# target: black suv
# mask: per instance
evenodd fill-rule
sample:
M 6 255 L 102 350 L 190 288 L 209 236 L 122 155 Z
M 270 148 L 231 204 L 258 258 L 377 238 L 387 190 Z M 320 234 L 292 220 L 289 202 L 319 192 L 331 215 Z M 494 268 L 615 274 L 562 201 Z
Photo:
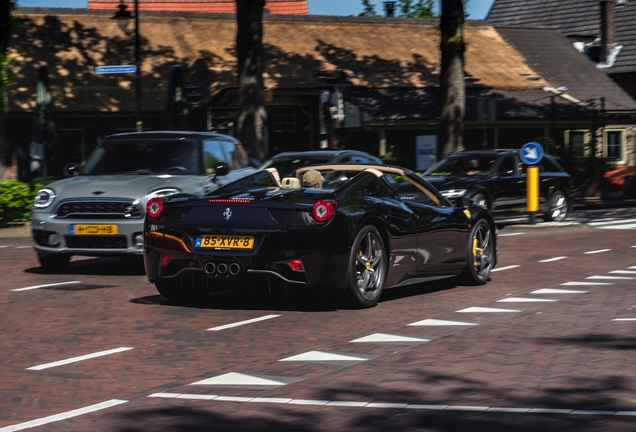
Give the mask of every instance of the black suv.
M 441 160 L 424 172 L 423 176 L 447 198 L 467 197 L 490 209 L 495 217 L 519 216 L 527 214 L 527 189 L 526 166 L 519 157 L 519 150 L 485 150 L 459 152 Z M 545 221 L 561 221 L 565 219 L 571 204 L 572 178 L 553 157 L 546 154 L 537 165 L 539 169 L 539 210 Z

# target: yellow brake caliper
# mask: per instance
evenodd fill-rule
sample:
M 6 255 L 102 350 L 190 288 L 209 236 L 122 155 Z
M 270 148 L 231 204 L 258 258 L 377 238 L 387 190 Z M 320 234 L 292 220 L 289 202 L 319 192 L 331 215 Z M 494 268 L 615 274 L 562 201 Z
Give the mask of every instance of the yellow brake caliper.
M 479 257 L 477 255 L 479 251 L 479 256 L 483 255 L 483 250 L 478 248 L 478 240 L 479 239 L 475 238 L 473 240 L 472 251 L 474 259 L 474 261 L 473 265 L 476 267 L 478 264 L 477 258 Z

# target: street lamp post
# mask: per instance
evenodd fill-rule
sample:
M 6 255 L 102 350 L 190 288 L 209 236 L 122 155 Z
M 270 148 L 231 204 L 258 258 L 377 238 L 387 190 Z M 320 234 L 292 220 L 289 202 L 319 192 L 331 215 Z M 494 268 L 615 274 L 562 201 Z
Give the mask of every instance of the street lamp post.
M 141 117 L 141 64 L 140 45 L 139 22 L 139 8 L 138 6 L 139 0 L 134 0 L 134 8 L 135 12 L 133 17 L 130 12 L 126 11 L 127 7 L 123 2 L 118 5 L 118 10 L 112 18 L 113 19 L 117 20 L 118 24 L 123 31 L 127 29 L 129 21 L 134 18 L 135 24 L 135 56 L 136 92 L 136 129 L 138 132 L 143 131 L 143 123 Z

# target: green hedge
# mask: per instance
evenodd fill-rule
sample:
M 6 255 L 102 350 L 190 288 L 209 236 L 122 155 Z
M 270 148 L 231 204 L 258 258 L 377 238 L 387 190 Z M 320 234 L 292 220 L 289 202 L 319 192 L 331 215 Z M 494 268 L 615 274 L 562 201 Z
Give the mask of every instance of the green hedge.
M 25 222 L 31 220 L 31 211 L 36 193 L 40 189 L 46 185 L 56 180 L 55 178 L 38 178 L 30 183 L 26 183 L 14 180 L 0 181 L 0 227 L 4 227 L 11 222 Z

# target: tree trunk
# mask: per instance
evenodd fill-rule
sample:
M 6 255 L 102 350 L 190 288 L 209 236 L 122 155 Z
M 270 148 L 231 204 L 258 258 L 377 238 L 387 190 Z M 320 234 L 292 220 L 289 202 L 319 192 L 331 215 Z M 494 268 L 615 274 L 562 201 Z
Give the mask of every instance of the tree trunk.
M 263 161 L 265 157 L 264 144 L 264 129 L 267 119 L 264 100 L 263 77 L 264 63 L 262 41 L 263 28 L 262 23 L 265 0 L 236 0 L 237 12 L 237 24 L 236 47 L 238 60 L 239 94 L 238 138 L 244 145 L 249 156 Z
M 441 108 L 441 114 L 439 130 L 438 149 L 437 155 L 439 159 L 464 149 L 463 137 L 465 110 L 464 56 L 465 46 L 463 35 L 464 12 L 462 0 L 441 0 L 442 9 L 440 26 L 441 30 L 441 42 L 440 46 L 441 54 L 440 94 Z

